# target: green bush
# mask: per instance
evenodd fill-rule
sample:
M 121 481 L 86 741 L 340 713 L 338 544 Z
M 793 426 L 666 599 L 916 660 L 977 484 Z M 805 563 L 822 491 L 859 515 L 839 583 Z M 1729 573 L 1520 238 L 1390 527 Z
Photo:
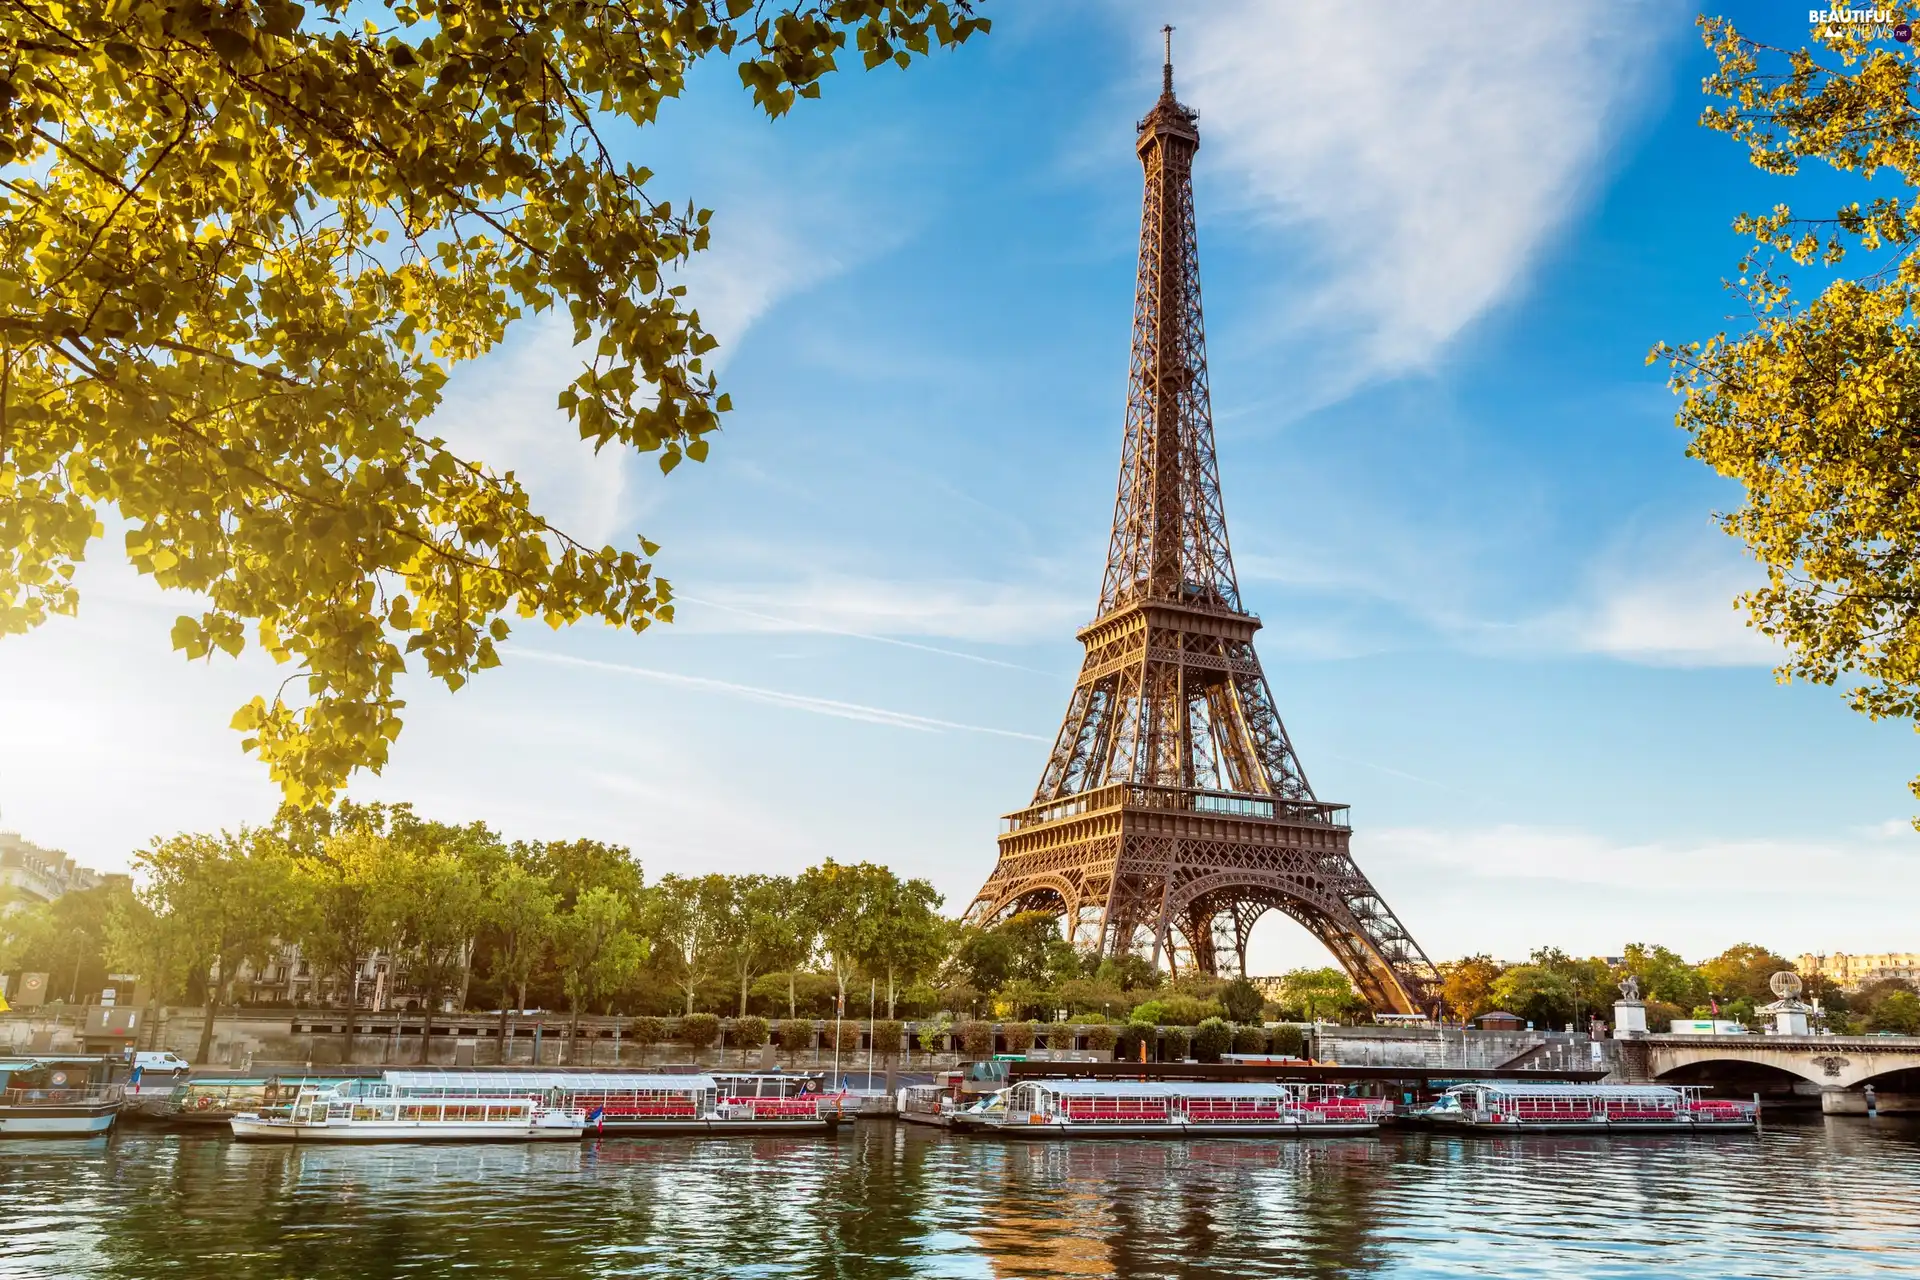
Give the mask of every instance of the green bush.
M 783 1050 L 790 1052 L 806 1052 L 812 1050 L 816 1041 L 816 1030 L 812 1020 L 796 1018 L 782 1021 L 779 1025 L 779 1042 Z
M 942 1019 L 923 1025 L 918 1038 L 920 1049 L 930 1055 L 942 1051 L 942 1041 L 953 1033 L 953 1024 L 949 1019 Z
M 1191 1034 L 1185 1027 L 1167 1027 L 1160 1030 L 1160 1057 L 1163 1062 L 1175 1062 L 1185 1060 L 1189 1053 Z
M 901 1051 L 906 1029 L 903 1022 L 895 1020 L 884 1020 L 874 1023 L 872 1034 L 875 1055 L 890 1057 L 898 1055 Z
M 1257 1026 L 1239 1026 L 1234 1029 L 1231 1040 L 1233 1052 L 1245 1054 L 1264 1054 L 1268 1052 L 1268 1035 L 1264 1028 Z
M 1084 1034 L 1086 1047 L 1090 1050 L 1099 1051 L 1112 1051 L 1118 1039 L 1118 1029 L 1109 1024 L 1087 1026 Z
M 1219 1062 L 1223 1053 L 1229 1050 L 1232 1044 L 1232 1030 L 1226 1022 L 1219 1018 L 1208 1018 L 1199 1024 L 1194 1033 L 1193 1044 L 1193 1055 L 1201 1062 Z
M 1002 1037 L 1007 1053 L 1025 1053 L 1033 1047 L 1037 1030 L 1032 1022 L 1015 1022 L 1002 1025 Z
M 697 1049 L 711 1046 L 719 1036 L 720 1019 L 713 1014 L 696 1013 L 684 1016 L 680 1019 L 676 1040 Z
M 1198 998 L 1189 994 L 1174 992 L 1143 1003 L 1133 1010 L 1131 1020 L 1152 1023 L 1163 1026 L 1172 1025 L 1193 1026 L 1207 1018 L 1220 1016 L 1224 1011 L 1218 1001 Z
M 975 1058 L 989 1058 L 993 1052 L 993 1033 L 991 1024 L 983 1021 L 968 1021 L 957 1024 L 953 1032 L 963 1053 Z
M 664 1043 L 669 1037 L 669 1024 L 666 1019 L 658 1017 L 639 1017 L 632 1020 L 630 1027 L 630 1038 L 633 1043 L 643 1047 Z
M 860 1050 L 861 1024 L 858 1020 L 842 1020 L 838 1025 L 837 1045 L 842 1055 Z M 829 1022 L 826 1034 L 823 1038 L 830 1048 L 834 1045 L 836 1040 L 834 1025 Z
M 1271 1036 L 1272 1052 L 1278 1055 L 1296 1057 L 1306 1057 L 1306 1035 L 1303 1028 L 1296 1026 L 1283 1026 L 1274 1029 Z
M 1141 1048 L 1143 1044 L 1149 1046 L 1148 1054 L 1151 1058 L 1151 1047 L 1156 1039 L 1156 1029 L 1153 1024 L 1138 1020 L 1129 1022 L 1120 1034 L 1118 1042 L 1119 1058 L 1128 1061 L 1140 1061 Z
M 769 1024 L 766 1019 L 756 1016 L 745 1016 L 735 1020 L 731 1029 L 730 1038 L 735 1047 L 746 1049 L 761 1048 L 769 1043 Z

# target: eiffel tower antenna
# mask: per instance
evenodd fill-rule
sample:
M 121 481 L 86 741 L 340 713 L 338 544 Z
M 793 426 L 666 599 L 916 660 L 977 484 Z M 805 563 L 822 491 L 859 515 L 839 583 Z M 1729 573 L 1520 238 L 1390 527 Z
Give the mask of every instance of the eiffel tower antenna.
M 1086 653 L 1061 729 L 1029 806 L 1004 818 L 997 866 L 969 908 L 968 919 L 983 925 L 1031 909 L 1059 914 L 1077 947 L 1102 956 L 1145 955 L 1175 971 L 1245 972 L 1247 942 L 1253 923 L 1271 909 L 1291 916 L 1323 942 L 1376 1011 L 1428 1012 L 1439 1004 L 1439 974 L 1351 857 L 1347 807 L 1317 800 L 1279 716 L 1251 640 L 1262 623 L 1242 606 L 1228 540 L 1211 417 L 1191 176 L 1199 116 L 1174 97 L 1169 25 L 1161 95 L 1136 128 L 1144 188 L 1131 356 L 1118 488 L 1097 617 L 1078 633 Z

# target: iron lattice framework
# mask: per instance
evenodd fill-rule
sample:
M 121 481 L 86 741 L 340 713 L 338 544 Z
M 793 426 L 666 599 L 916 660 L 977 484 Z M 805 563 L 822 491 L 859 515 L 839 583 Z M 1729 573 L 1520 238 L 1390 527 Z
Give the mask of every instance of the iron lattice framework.
M 1030 806 L 1003 819 L 999 862 L 967 914 L 981 924 L 1027 909 L 1063 914 L 1075 945 L 1104 955 L 1145 954 L 1174 970 L 1245 971 L 1246 940 L 1255 921 L 1271 909 L 1289 914 L 1323 941 L 1377 1011 L 1425 1012 L 1439 1000 L 1439 974 L 1350 856 L 1346 806 L 1317 801 L 1287 736 L 1252 645 L 1260 621 L 1242 608 L 1224 519 L 1210 411 L 1191 178 L 1198 115 L 1175 100 L 1169 56 L 1160 97 L 1137 130 L 1145 182 L 1125 434 L 1110 546 L 1097 619 L 1078 632 L 1087 652 L 1061 728 Z

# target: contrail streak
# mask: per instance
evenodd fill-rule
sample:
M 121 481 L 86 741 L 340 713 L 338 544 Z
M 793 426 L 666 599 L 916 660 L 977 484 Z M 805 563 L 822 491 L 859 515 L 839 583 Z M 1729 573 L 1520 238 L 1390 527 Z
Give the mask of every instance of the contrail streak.
M 839 718 L 927 732 L 955 730 L 1041 742 L 1049 741 L 1039 735 L 924 716 L 917 714 L 776 690 L 733 682 L 516 646 L 513 653 L 540 661 L 635 676 L 677 686 L 729 694 L 765 703 Z
M 674 599 L 776 624 L 784 628 L 852 638 L 946 656 L 991 666 L 1049 676 L 1055 674 L 1027 666 L 990 658 L 979 655 L 871 633 L 866 633 L 778 616 L 677 593 Z

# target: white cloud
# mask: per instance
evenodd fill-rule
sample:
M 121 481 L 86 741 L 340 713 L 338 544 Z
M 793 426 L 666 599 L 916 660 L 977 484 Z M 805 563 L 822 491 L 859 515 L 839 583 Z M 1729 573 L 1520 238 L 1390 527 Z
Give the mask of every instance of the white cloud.
M 1537 946 L 1556 945 L 1579 954 L 1616 954 L 1627 941 L 1659 942 L 1700 960 L 1742 940 L 1760 943 L 1791 957 L 1805 951 L 1889 949 L 1911 934 L 1911 902 L 1887 887 L 1912 883 L 1920 871 L 1920 835 L 1910 830 L 1794 840 L 1775 837 L 1619 840 L 1583 830 L 1504 825 L 1469 829 L 1417 827 L 1356 831 L 1355 859 L 1435 960 L 1484 950 L 1506 959 L 1522 958 Z
M 1203 145 L 1243 195 L 1247 214 L 1265 223 L 1298 229 L 1311 244 L 1317 284 L 1304 305 L 1284 309 L 1297 333 L 1341 354 L 1318 370 L 1333 395 L 1375 375 L 1425 366 L 1465 327 L 1516 290 L 1546 243 L 1575 208 L 1665 37 L 1684 30 L 1684 11 L 1668 3 L 1455 4 L 1279 5 L 1242 0 L 1193 8 L 1177 20 L 1176 79 L 1182 99 L 1201 108 Z

